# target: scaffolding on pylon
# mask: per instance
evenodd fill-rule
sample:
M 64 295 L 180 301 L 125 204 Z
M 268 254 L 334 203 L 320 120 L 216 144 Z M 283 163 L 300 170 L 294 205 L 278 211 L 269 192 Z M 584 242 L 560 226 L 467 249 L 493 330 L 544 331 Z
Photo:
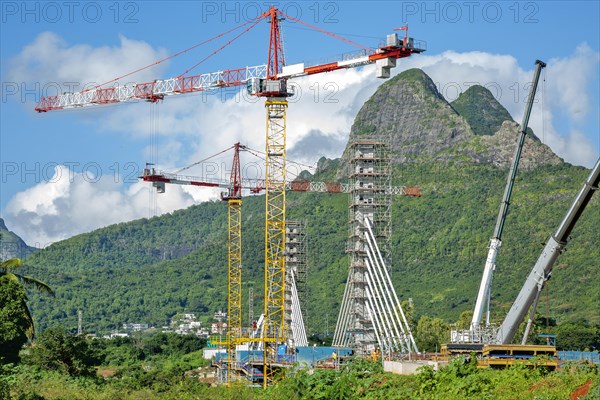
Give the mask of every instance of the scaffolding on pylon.
M 287 245 L 286 268 L 294 270 L 298 297 L 300 302 L 300 307 L 303 316 L 306 320 L 307 315 L 308 289 L 308 283 L 307 279 L 308 273 L 308 262 L 307 258 L 308 248 L 306 226 L 306 221 L 302 220 L 286 220 L 287 234 Z
M 294 220 L 286 220 L 286 314 L 285 318 L 286 328 L 289 334 L 290 345 L 297 346 L 308 346 L 307 336 L 304 322 L 306 314 L 305 307 L 307 293 L 306 274 L 307 265 L 306 260 L 306 225 L 304 221 Z
M 375 335 L 372 319 L 369 314 L 367 304 L 367 262 L 364 218 L 368 217 L 373 223 L 375 236 L 387 269 L 391 264 L 391 197 L 387 188 L 391 187 L 389 145 L 384 138 L 362 138 L 349 144 L 347 154 L 349 169 L 348 173 L 351 190 L 349 197 L 349 233 L 348 237 L 349 273 L 334 335 L 333 346 L 353 347 L 358 354 L 367 354 L 374 350 L 377 341 Z

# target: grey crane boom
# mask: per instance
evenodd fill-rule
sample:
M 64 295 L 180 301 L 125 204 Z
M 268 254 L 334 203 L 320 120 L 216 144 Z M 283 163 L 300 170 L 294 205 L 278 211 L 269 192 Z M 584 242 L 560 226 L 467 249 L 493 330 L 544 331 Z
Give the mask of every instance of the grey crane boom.
M 518 169 L 521 154 L 527 133 L 528 124 L 541 71 L 546 65 L 543 61 L 535 60 L 536 67 L 526 107 L 521 125 L 521 133 L 514 152 L 513 161 L 508 176 L 494 232 L 490 242 L 489 249 L 475 306 L 471 324 L 471 330 L 477 330 L 480 326 L 484 308 L 484 305 L 487 301 L 487 311 L 486 323 L 489 324 L 489 302 L 492 279 L 496 264 L 496 258 L 502 242 L 502 234 Z
M 556 259 L 567 244 L 569 235 L 589 202 L 600 181 L 600 158 L 599 158 L 582 188 L 578 194 L 557 230 L 548 240 L 546 245 L 512 306 L 497 333 L 496 342 L 500 344 L 507 344 L 511 343 L 518 327 L 523 320 L 528 310 L 532 305 L 538 293 L 551 272 Z

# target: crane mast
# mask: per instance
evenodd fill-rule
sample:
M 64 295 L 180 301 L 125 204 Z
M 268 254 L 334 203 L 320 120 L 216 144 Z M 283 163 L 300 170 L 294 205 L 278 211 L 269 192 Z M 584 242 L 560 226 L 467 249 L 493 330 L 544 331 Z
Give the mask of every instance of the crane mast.
M 517 143 L 513 157 L 513 161 L 507 179 L 507 181 L 493 235 L 490 243 L 487 257 L 470 327 L 471 331 L 478 331 L 480 327 L 485 304 L 487 304 L 486 321 L 486 325 L 489 325 L 489 312 L 491 292 L 491 286 L 493 275 L 496 265 L 496 259 L 502 243 L 502 235 L 504 226 L 510 203 L 513 188 L 523 147 L 527 133 L 528 124 L 541 71 L 547 65 L 543 62 L 536 59 L 536 66 L 532 83 L 528 97 L 527 103 L 521 126 L 521 131 Z
M 408 37 L 408 28 L 404 26 L 405 36 L 400 40 L 395 32 L 387 36 L 385 44 L 375 48 L 360 46 L 363 50 L 359 53 L 345 55 L 338 61 L 308 66 L 304 64 L 285 65 L 280 23 L 285 17 L 353 45 L 358 44 L 307 24 L 300 20 L 285 14 L 272 6 L 253 21 L 247 31 L 263 20 L 270 23 L 268 62 L 264 65 L 226 70 L 191 76 L 180 76 L 164 80 L 109 87 L 99 86 L 76 93 L 67 93 L 42 97 L 35 110 L 41 113 L 45 112 L 80 108 L 125 102 L 158 102 L 170 96 L 245 85 L 250 95 L 265 97 L 266 123 L 266 176 L 264 187 L 266 193 L 265 262 L 264 274 L 265 292 L 263 350 L 264 386 L 270 383 L 276 370 L 276 350 L 278 344 L 286 342 L 288 337 L 285 314 L 286 275 L 285 258 L 286 216 L 286 194 L 289 184 L 286 180 L 286 112 L 288 104 L 287 97 L 294 95 L 286 83 L 289 79 L 372 64 L 377 66 L 376 74 L 377 78 L 388 78 L 397 60 L 425 51 L 424 45 Z M 222 183 L 194 182 L 154 174 L 152 170 L 146 169 L 143 179 L 152 182 L 159 192 L 164 191 L 166 183 L 178 183 L 204 186 L 223 187 Z M 241 199 L 234 193 L 229 200 L 230 236 L 236 244 L 240 239 L 234 233 L 239 231 Z M 239 275 L 231 275 L 230 290 L 238 294 Z M 233 273 L 241 268 L 241 261 L 229 259 Z M 232 320 L 231 337 L 235 336 L 238 319 Z M 406 195 L 421 195 L 416 189 Z M 237 304 L 234 313 L 237 319 Z
M 555 233 L 551 235 L 511 308 L 506 316 L 497 333 L 496 342 L 502 344 L 511 343 L 519 325 L 523 320 L 525 315 L 534 302 L 537 295 L 552 272 L 554 263 L 565 247 L 571 232 L 592 197 L 600 182 L 600 159 L 598 159 L 590 174 Z
M 234 155 L 230 180 L 230 185 L 228 192 L 222 193 L 221 197 L 223 201 L 227 201 L 228 207 L 228 318 L 227 337 L 228 357 L 227 382 L 230 382 L 232 378 L 232 367 L 235 360 L 235 353 L 238 339 L 242 337 L 242 190 L 241 171 L 239 155 L 240 148 L 243 147 L 239 142 L 234 145 Z
M 288 329 L 285 318 L 286 292 L 286 275 L 285 260 L 286 238 L 286 112 L 288 104 L 286 98 L 293 94 L 287 91 L 287 79 L 277 79 L 277 75 L 285 63 L 279 22 L 280 18 L 275 7 L 271 6 L 269 10 L 270 34 L 266 84 L 255 95 L 266 98 L 265 104 L 266 116 L 266 178 L 265 247 L 264 287 L 263 354 L 263 388 L 267 386 L 272 380 L 276 371 L 272 364 L 276 362 L 277 345 L 288 340 Z

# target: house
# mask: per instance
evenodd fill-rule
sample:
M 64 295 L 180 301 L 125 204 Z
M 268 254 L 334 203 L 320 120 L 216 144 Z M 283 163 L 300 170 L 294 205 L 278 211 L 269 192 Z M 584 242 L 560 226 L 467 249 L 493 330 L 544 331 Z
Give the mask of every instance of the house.
M 213 322 L 211 326 L 211 334 L 225 334 L 227 330 L 227 323 L 223 322 Z
M 131 323 L 126 323 L 128 324 L 123 324 L 123 329 L 126 330 L 137 331 L 141 331 L 149 329 L 149 324 Z

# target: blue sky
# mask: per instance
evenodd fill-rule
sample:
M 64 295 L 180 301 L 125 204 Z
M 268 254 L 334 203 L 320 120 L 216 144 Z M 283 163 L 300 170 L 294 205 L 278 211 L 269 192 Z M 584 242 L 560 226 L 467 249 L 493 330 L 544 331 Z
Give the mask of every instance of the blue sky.
M 134 179 L 146 160 L 155 160 L 166 169 L 175 170 L 241 141 L 257 150 L 264 147 L 264 111 L 261 102 L 251 102 L 232 96 L 184 96 L 153 106 L 146 104 L 124 104 L 89 110 L 38 114 L 32 110 L 41 94 L 114 78 L 212 37 L 242 23 L 266 8 L 266 2 L 123 1 L 40 2 L 2 1 L 0 43 L 2 94 L 0 117 L 0 150 L 1 174 L 0 213 L 11 230 L 39 246 L 109 224 L 152 215 L 150 188 Z M 399 61 L 394 74 L 411 67 L 423 67 L 449 101 L 474 82 L 487 86 L 519 122 L 536 58 L 548 62 L 544 84 L 530 122 L 539 137 L 567 162 L 590 167 L 600 152 L 599 1 L 421 2 L 308 1 L 275 3 L 285 13 L 365 45 L 374 46 L 395 28 L 408 22 L 410 35 L 427 42 L 427 53 Z M 289 156 L 312 165 L 320 155 L 340 156 L 355 113 L 382 81 L 374 78 L 373 66 L 299 80 L 303 95 L 289 110 Z M 319 34 L 288 20 L 283 23 L 286 58 L 289 62 L 315 61 L 353 50 L 352 46 Z M 198 73 L 263 64 L 267 55 L 268 24 L 262 23 L 227 48 L 192 71 Z M 131 77 L 127 81 L 145 81 L 178 75 L 216 49 L 211 43 Z M 216 193 L 176 187 L 157 199 L 157 213 L 167 212 L 215 197 Z M 228 156 L 215 160 L 219 168 L 229 160 Z

